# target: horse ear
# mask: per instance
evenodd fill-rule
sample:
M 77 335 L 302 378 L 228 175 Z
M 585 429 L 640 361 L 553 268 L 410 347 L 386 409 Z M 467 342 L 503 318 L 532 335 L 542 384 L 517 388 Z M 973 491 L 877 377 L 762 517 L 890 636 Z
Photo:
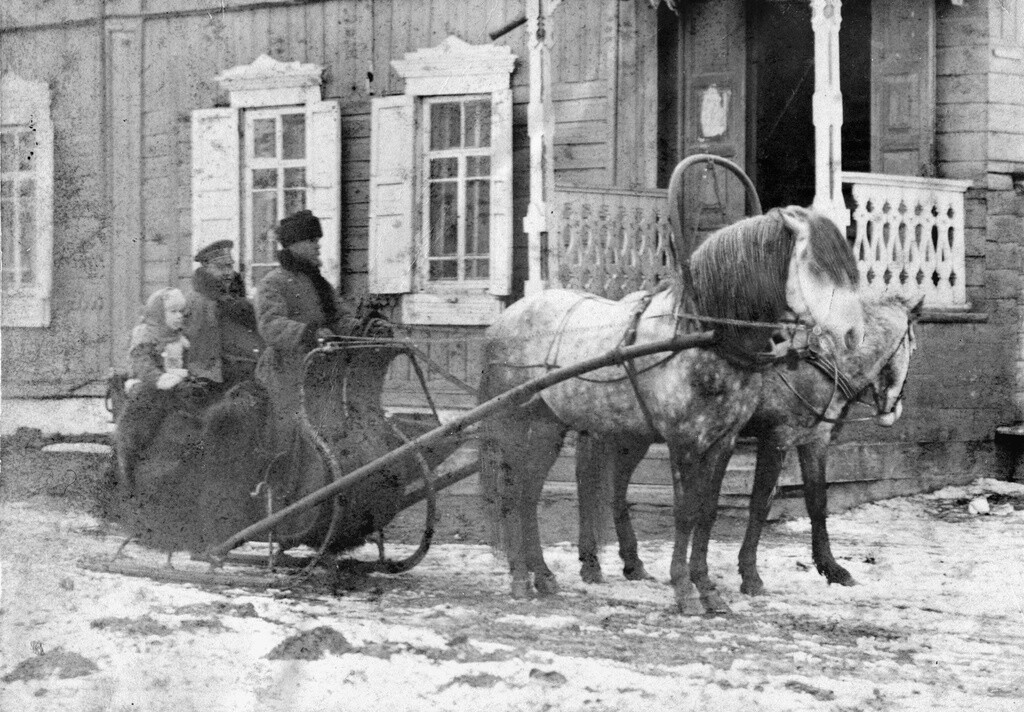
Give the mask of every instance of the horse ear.
M 799 254 L 806 248 L 809 242 L 810 234 L 810 229 L 808 220 L 804 210 L 796 206 L 789 206 L 779 211 L 784 223 L 793 234 L 795 239 L 794 253 Z
M 920 317 L 923 312 L 923 306 L 925 298 L 923 295 L 912 306 L 909 311 L 909 315 L 911 319 L 915 321 L 920 318 Z

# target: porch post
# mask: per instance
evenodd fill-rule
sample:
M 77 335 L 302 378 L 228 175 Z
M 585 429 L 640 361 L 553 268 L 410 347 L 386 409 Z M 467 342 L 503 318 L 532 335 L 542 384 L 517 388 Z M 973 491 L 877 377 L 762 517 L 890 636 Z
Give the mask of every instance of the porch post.
M 549 237 L 550 223 L 549 209 L 552 203 L 554 184 L 553 155 L 553 126 L 550 57 L 552 38 L 551 13 L 561 0 L 527 0 L 526 6 L 530 71 L 528 115 L 528 127 L 530 151 L 530 200 L 523 227 L 528 237 L 528 277 L 523 289 L 527 296 L 550 286 L 552 271 L 557 263 L 557 247 Z
M 849 224 L 850 218 L 843 201 L 841 175 L 842 166 L 841 149 L 841 134 L 843 115 L 839 68 L 840 59 L 839 46 L 839 34 L 841 22 L 841 0 L 811 0 L 812 24 L 814 35 L 814 67 L 815 89 L 813 96 L 812 118 L 815 129 L 815 195 L 812 207 L 830 216 L 844 230 Z

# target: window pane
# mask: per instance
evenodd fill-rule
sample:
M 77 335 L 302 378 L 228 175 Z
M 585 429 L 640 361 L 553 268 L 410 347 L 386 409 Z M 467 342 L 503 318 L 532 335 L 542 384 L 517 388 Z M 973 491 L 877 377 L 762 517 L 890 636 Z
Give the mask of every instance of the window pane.
M 458 225 L 457 204 L 457 184 L 444 182 L 430 184 L 430 256 L 445 256 L 457 254 Z
M 455 156 L 450 158 L 432 159 L 430 162 L 430 179 L 458 178 L 458 160 Z
M 0 196 L 7 198 L 12 197 L 14 192 L 13 190 L 14 182 L 13 180 L 5 180 L 0 183 Z
M 489 259 L 485 257 L 483 258 L 473 258 L 465 260 L 465 279 L 470 280 L 481 280 L 489 278 Z
M 276 157 L 276 120 L 272 118 L 267 119 L 255 119 L 253 122 L 253 156 L 260 158 L 271 158 Z
M 430 150 L 441 150 L 460 147 L 460 104 L 456 102 L 434 103 L 430 108 L 430 121 L 431 127 Z
M 467 175 L 471 177 L 476 176 L 490 176 L 490 165 L 491 161 L 489 156 L 467 156 Z
M 286 190 L 284 194 L 284 202 L 285 200 L 284 211 L 285 215 L 290 215 L 301 210 L 305 209 L 306 205 L 305 201 L 306 197 L 306 193 L 303 188 L 298 190 Z
M 464 146 L 469 147 L 490 147 L 490 125 L 491 109 L 490 100 L 480 100 L 465 103 L 466 117 Z
M 278 184 L 278 171 L 275 169 L 258 169 L 252 171 L 253 181 L 253 189 L 257 190 L 276 189 Z
M 443 260 L 430 260 L 429 279 L 433 281 L 446 280 L 457 280 L 457 263 L 455 259 L 447 259 Z
M 35 280 L 34 257 L 36 236 L 34 202 L 30 199 L 21 199 L 19 215 L 20 221 L 20 228 L 21 278 L 22 284 L 33 284 Z
M 257 263 L 268 263 L 274 261 L 274 250 L 272 242 L 266 239 L 266 232 L 277 223 L 277 197 L 275 192 L 259 192 L 252 194 L 253 261 Z
M 283 145 L 282 152 L 284 159 L 301 159 L 305 157 L 305 116 L 301 114 L 288 114 L 282 116 Z
M 15 134 L 11 132 L 4 132 L 0 134 L 0 171 L 7 173 L 15 170 L 16 142 Z
M 21 131 L 19 135 L 18 145 L 19 149 L 19 170 L 24 171 L 33 171 L 33 159 L 35 154 L 36 142 L 34 132 L 30 131 Z
M 488 256 L 489 252 L 490 182 L 475 180 L 467 182 L 466 193 L 466 222 L 465 226 L 466 242 L 466 255 Z
M 34 196 L 34 180 L 27 178 L 20 181 L 18 188 L 19 197 L 30 198 Z
M 305 177 L 305 168 L 286 168 L 284 171 L 284 186 L 286 189 L 291 188 L 303 188 L 306 186 Z

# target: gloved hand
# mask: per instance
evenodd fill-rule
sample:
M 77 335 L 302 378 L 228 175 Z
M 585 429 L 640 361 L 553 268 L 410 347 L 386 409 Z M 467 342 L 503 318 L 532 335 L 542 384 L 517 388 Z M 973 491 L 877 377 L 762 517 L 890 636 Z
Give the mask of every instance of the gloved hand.
M 156 385 L 159 390 L 171 390 L 185 379 L 188 374 L 186 369 L 169 369 L 158 377 Z
M 319 341 L 319 339 L 329 340 L 335 338 L 337 335 L 330 329 L 325 327 L 321 327 L 316 330 L 316 337 Z

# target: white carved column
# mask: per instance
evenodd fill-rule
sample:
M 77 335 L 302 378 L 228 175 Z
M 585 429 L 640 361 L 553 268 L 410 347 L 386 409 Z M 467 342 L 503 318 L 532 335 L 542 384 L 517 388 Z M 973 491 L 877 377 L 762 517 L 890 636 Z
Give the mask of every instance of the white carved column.
M 525 294 L 529 295 L 547 288 L 555 277 L 554 271 L 557 267 L 557 241 L 550 231 L 554 224 L 549 213 L 553 203 L 554 180 L 553 149 L 554 121 L 552 103 L 550 56 L 553 39 L 551 15 L 561 0 L 527 0 L 526 7 L 530 71 L 528 117 L 528 127 L 530 150 L 530 201 L 523 228 L 528 237 L 528 277 L 524 287 Z
M 840 71 L 839 34 L 841 22 L 841 0 L 811 0 L 812 24 L 814 35 L 814 68 L 815 88 L 813 99 L 812 119 L 815 129 L 815 197 L 813 203 L 814 208 L 828 215 L 843 229 L 849 224 L 849 215 L 843 202 L 841 176 L 842 165 L 841 152 L 841 133 L 843 121 L 842 95 L 840 85 Z

